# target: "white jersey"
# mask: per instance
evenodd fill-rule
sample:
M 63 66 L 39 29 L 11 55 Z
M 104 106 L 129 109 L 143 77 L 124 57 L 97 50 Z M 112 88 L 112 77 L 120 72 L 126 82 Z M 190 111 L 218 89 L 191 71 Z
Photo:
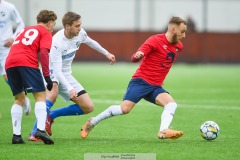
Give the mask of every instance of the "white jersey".
M 15 39 L 16 35 L 20 30 L 24 28 L 24 24 L 21 17 L 20 16 L 17 10 L 14 5 L 10 3 L 3 0 L 0 3 L 0 49 L 4 49 L 5 47 L 3 46 L 6 39 L 11 38 Z M 13 32 L 13 25 L 15 24 L 17 25 L 16 30 L 17 31 Z
M 18 32 L 19 32 L 24 28 L 24 24 L 19 14 L 14 5 L 10 3 L 3 0 L 1 0 L 0 3 L 0 75 L 6 75 L 5 66 L 5 62 L 8 54 L 10 50 L 10 47 L 4 47 L 5 41 L 10 38 L 16 39 L 15 38 L 16 36 Z M 13 32 L 13 28 L 15 24 L 16 26 L 15 32 Z
M 88 36 L 86 32 L 82 27 L 81 30 L 78 36 L 76 36 L 71 39 L 66 38 L 64 34 L 64 29 L 61 30 L 56 33 L 53 37 L 52 44 L 50 52 L 50 68 L 51 78 L 57 79 L 58 82 L 69 91 L 73 89 L 74 87 L 68 81 L 66 77 L 70 76 L 72 74 L 71 65 L 75 56 L 76 53 L 79 48 L 81 43 L 84 43 L 106 56 L 107 54 L 108 56 L 108 51 L 103 48 L 99 43 L 89 37 Z

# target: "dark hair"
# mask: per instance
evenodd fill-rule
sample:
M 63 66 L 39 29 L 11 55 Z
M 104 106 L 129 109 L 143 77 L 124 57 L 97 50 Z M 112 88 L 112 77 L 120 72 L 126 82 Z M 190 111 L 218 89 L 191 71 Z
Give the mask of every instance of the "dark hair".
M 62 19 L 62 23 L 65 28 L 66 23 L 67 24 L 71 26 L 72 25 L 74 21 L 78 20 L 82 17 L 81 16 L 73 12 L 67 12 L 63 17 Z
M 172 17 L 169 22 L 168 24 L 175 24 L 179 26 L 182 22 L 183 23 L 186 25 L 186 21 L 185 21 L 179 17 Z
M 46 10 L 41 10 L 37 16 L 36 20 L 37 18 L 37 23 L 42 23 L 40 22 L 45 23 L 46 23 L 50 21 L 55 21 L 57 19 L 57 15 L 52 11 Z

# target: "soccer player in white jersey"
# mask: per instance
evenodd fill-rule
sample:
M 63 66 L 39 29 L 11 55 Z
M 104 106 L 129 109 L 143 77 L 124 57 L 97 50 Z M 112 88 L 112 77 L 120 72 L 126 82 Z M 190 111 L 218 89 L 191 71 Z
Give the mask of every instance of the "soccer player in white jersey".
M 47 97 L 46 102 L 48 109 L 48 114 L 46 124 L 46 130 L 49 135 L 52 135 L 51 125 L 52 125 L 54 119 L 61 116 L 73 116 L 78 115 L 87 114 L 93 111 L 94 107 L 93 103 L 88 94 L 80 83 L 76 80 L 72 74 L 71 65 L 77 51 L 81 43 L 85 43 L 90 47 L 102 54 L 110 61 L 110 65 L 115 63 L 115 56 L 102 47 L 99 43 L 89 37 L 86 32 L 81 26 L 81 16 L 73 12 L 68 12 L 62 17 L 62 22 L 64 29 L 60 30 L 53 36 L 53 40 L 51 49 L 50 54 L 50 68 L 51 78 L 53 82 L 53 88 L 51 91 L 47 91 Z M 63 100 L 67 102 L 70 100 L 75 103 L 65 107 L 64 107 L 49 111 L 50 109 L 56 101 L 58 95 L 60 95 Z M 36 131 L 36 121 L 33 129 L 29 138 L 30 141 L 34 141 L 37 142 L 42 140 L 37 139 L 34 135 Z
M 0 75 L 4 77 L 5 80 L 8 84 L 8 80 L 5 69 L 5 64 L 6 58 L 10 50 L 10 46 L 11 47 L 16 36 L 24 27 L 24 23 L 17 10 L 14 5 L 4 0 L 0 0 L 0 47 Z M 30 101 L 28 97 L 25 97 L 25 102 L 23 107 L 26 115 L 30 115 L 29 114 L 31 110 Z M 15 32 L 12 31 L 15 30 Z

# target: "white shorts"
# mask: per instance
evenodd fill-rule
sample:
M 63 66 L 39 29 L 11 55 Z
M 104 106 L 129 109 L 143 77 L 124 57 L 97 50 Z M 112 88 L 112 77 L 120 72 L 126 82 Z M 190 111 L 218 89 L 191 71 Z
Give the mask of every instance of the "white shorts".
M 8 48 L 4 49 L 0 49 L 0 75 L 3 76 L 1 75 L 6 75 L 5 66 L 6 59 L 8 55 L 10 49 Z
M 70 95 L 68 90 L 54 77 L 53 79 L 52 77 L 52 81 L 55 82 L 59 83 L 58 84 L 58 95 L 66 102 L 70 101 Z M 67 75 L 69 76 L 65 76 L 65 77 L 70 84 L 77 92 L 78 93 L 83 90 L 84 90 L 83 86 L 71 75 Z

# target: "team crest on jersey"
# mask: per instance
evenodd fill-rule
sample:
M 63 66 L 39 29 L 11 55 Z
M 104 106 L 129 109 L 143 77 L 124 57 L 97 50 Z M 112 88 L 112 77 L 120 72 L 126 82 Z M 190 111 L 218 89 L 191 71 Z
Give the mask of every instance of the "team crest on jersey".
M 166 51 L 167 48 L 167 45 L 163 45 L 163 47 Z
M 80 45 L 80 42 L 78 42 L 76 43 L 77 49 Z

